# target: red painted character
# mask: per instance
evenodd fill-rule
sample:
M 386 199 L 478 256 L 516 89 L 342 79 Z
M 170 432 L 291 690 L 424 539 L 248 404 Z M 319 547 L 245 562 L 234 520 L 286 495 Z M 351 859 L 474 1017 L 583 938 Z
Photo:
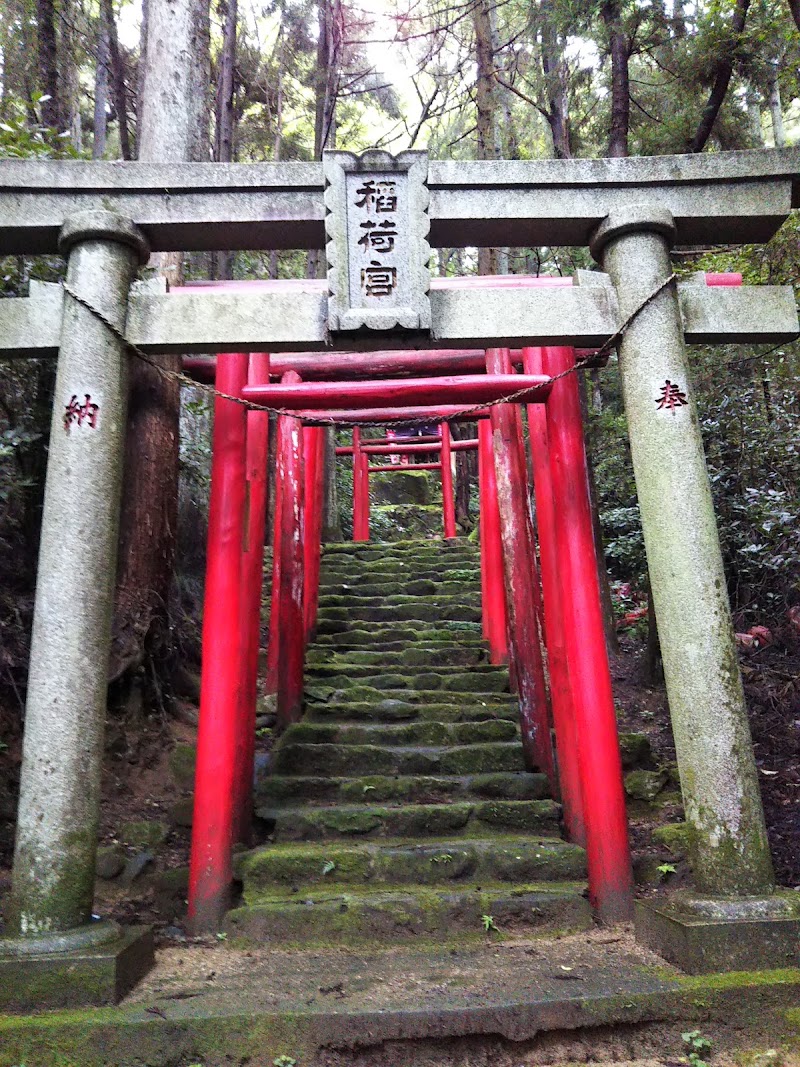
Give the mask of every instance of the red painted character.
M 90 428 L 96 428 L 99 409 L 99 405 L 91 402 L 91 394 L 84 394 L 85 399 L 83 404 L 78 404 L 77 394 L 73 394 L 65 408 L 64 421 L 65 430 L 69 431 L 71 425 L 76 422 L 79 427 L 86 421 Z

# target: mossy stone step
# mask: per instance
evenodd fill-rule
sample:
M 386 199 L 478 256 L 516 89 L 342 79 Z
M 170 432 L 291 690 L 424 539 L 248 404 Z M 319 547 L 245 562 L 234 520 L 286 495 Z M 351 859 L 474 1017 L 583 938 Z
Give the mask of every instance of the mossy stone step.
M 439 890 L 426 887 L 406 887 L 402 892 L 376 891 L 361 893 L 307 893 L 292 899 L 273 899 L 229 912 L 224 928 L 232 945 L 272 945 L 284 949 L 315 946 L 398 944 L 410 939 L 440 941 L 458 932 L 460 940 L 485 940 L 487 936 L 483 916 L 492 916 L 491 938 L 500 941 L 509 936 L 580 932 L 592 926 L 591 913 L 582 883 L 535 883 L 519 886 L 490 888 L 473 885 Z
M 359 886 L 389 884 L 438 885 L 470 881 L 480 884 L 575 880 L 585 878 L 585 854 L 580 847 L 554 838 L 498 834 L 486 839 L 393 842 L 389 844 L 370 841 L 343 844 L 338 842 L 310 843 L 291 842 L 265 846 L 237 857 L 236 870 L 243 883 L 244 901 L 254 905 L 277 889 L 303 891 L 302 887 L 344 885 Z
M 373 774 L 450 774 L 459 775 L 503 771 L 523 771 L 524 767 L 521 745 L 517 742 L 491 742 L 460 746 L 395 746 L 323 744 L 282 744 L 274 754 L 273 769 L 278 774 L 353 776 Z
M 459 597 L 463 594 L 471 597 L 476 594 L 467 591 L 475 583 L 470 582 L 427 579 L 415 579 L 406 581 L 394 580 L 362 582 L 352 585 L 336 580 L 321 584 L 321 599 L 329 596 L 334 598 L 345 597 L 353 604 L 358 604 L 363 599 L 377 599 L 384 600 L 394 597 L 439 596 L 450 596 Z
M 340 594 L 326 594 L 319 596 L 319 610 L 326 610 L 332 608 L 348 608 L 354 610 L 359 610 L 375 607 L 391 608 L 422 604 L 427 605 L 433 604 L 445 606 L 461 606 L 480 607 L 481 601 L 480 593 L 471 593 L 461 588 L 460 591 L 449 594 L 437 593 L 435 583 L 430 582 L 431 589 L 422 594 L 400 593 L 382 596 L 355 596 L 348 592 Z
M 449 837 L 483 838 L 488 834 L 516 832 L 558 836 L 561 807 L 552 800 L 513 801 L 493 800 L 480 802 L 452 801 L 447 803 L 397 806 L 356 805 L 315 808 L 273 809 L 262 805 L 257 814 L 267 825 L 275 841 L 302 841 L 348 839 Z
M 473 641 L 467 646 L 455 643 L 432 645 L 421 643 L 386 649 L 380 651 L 368 650 L 361 646 L 347 650 L 330 646 L 320 648 L 310 647 L 306 655 L 306 667 L 324 666 L 340 667 L 346 670 L 350 665 L 398 667 L 412 665 L 439 667 L 451 666 L 470 667 L 475 664 L 488 663 L 488 647 L 482 642 Z
M 329 646 L 339 647 L 366 646 L 376 649 L 391 650 L 393 646 L 405 647 L 418 644 L 477 645 L 484 646 L 480 630 L 480 624 L 474 623 L 475 630 L 448 628 L 447 623 L 439 623 L 437 628 L 433 628 L 430 622 L 419 621 L 416 627 L 407 622 L 402 625 L 374 625 L 370 629 L 362 628 L 369 624 L 363 623 L 357 628 L 331 634 L 318 632 L 314 643 L 316 647 Z M 465 626 L 473 624 L 461 624 Z
M 429 550 L 444 556 L 453 552 L 464 549 L 475 551 L 475 545 L 466 535 L 444 540 L 439 538 L 433 540 L 412 538 L 388 542 L 375 541 L 361 542 L 330 542 L 324 546 L 324 556 L 353 556 L 358 557 L 374 553 L 379 554 L 391 553 L 399 555 L 408 552 L 415 553 L 421 550 Z
M 285 805 L 325 803 L 388 802 L 420 804 L 433 804 L 453 799 L 484 800 L 539 800 L 548 798 L 549 786 L 545 775 L 538 773 L 496 772 L 462 776 L 392 776 L 378 775 L 359 777 L 314 777 L 266 775 L 256 785 L 257 802 L 271 809 Z
M 488 719 L 504 719 L 517 723 L 519 719 L 519 710 L 516 704 L 501 705 L 484 703 L 478 704 L 457 702 L 446 704 L 414 704 L 390 698 L 377 704 L 370 702 L 339 704 L 308 704 L 303 722 L 374 722 L 379 718 L 383 723 L 427 721 L 451 723 L 482 722 Z
M 318 632 L 340 632 L 345 629 L 361 628 L 363 622 L 375 623 L 379 622 L 394 623 L 414 620 L 408 624 L 419 630 L 444 622 L 468 622 L 481 623 L 481 606 L 459 603 L 455 598 L 445 605 L 431 598 L 416 598 L 410 602 L 402 604 L 370 606 L 353 605 L 321 608 L 318 614 Z
M 337 688 L 348 685 L 351 681 L 366 678 L 381 678 L 385 672 L 372 665 L 357 663 L 341 663 L 339 657 L 333 657 L 334 663 L 316 664 L 305 669 L 310 685 L 335 685 Z M 422 672 L 414 667 L 408 668 L 401 665 L 391 667 L 387 665 L 385 671 L 403 680 L 408 684 L 421 673 L 435 673 L 444 677 L 465 673 L 462 666 L 455 664 L 437 664 L 435 672 L 429 671 Z M 470 666 L 470 675 L 481 676 L 497 674 L 508 678 L 508 668 L 488 663 L 481 663 Z
M 364 569 L 381 564 L 403 566 L 418 561 L 439 565 L 446 567 L 465 562 L 479 563 L 479 550 L 471 546 L 459 546 L 444 553 L 434 545 L 421 541 L 412 550 L 395 550 L 387 544 L 385 549 L 357 554 L 334 553 L 324 552 L 321 564 L 326 567 L 347 567 Z
M 402 675 L 388 674 L 377 675 L 372 679 L 366 678 L 353 681 L 351 685 L 339 688 L 331 687 L 326 699 L 333 703 L 363 702 L 370 701 L 380 702 L 387 699 L 396 699 L 410 703 L 444 703 L 450 698 L 444 694 L 469 695 L 479 698 L 480 702 L 503 704 L 518 702 L 516 695 L 507 691 L 508 679 L 494 674 L 476 675 L 453 674 L 445 676 L 431 673 L 422 673 L 415 676 L 411 685 Z M 381 682 L 381 686 L 370 683 Z
M 345 583 L 357 588 L 361 585 L 369 585 L 384 582 L 403 582 L 406 577 L 412 582 L 424 579 L 440 582 L 456 582 L 476 586 L 480 580 L 480 567 L 472 564 L 441 566 L 428 565 L 423 559 L 418 561 L 395 565 L 390 563 L 374 564 L 364 568 L 357 567 L 328 566 L 321 570 L 320 581 L 321 591 L 331 585 Z
M 309 744 L 328 743 L 342 745 L 462 745 L 486 742 L 515 740 L 518 736 L 518 727 L 513 721 L 501 719 L 488 719 L 480 722 L 455 723 L 428 721 L 394 724 L 377 722 L 369 724 L 348 724 L 305 721 L 290 725 L 281 738 L 280 746 L 300 743 Z

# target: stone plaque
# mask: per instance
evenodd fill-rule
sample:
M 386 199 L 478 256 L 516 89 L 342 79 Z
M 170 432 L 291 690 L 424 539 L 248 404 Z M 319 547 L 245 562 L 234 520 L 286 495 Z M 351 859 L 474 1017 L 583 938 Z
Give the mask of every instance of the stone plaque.
M 429 331 L 431 326 L 428 230 L 427 152 L 407 151 L 395 156 L 373 149 L 358 156 L 348 152 L 324 152 L 327 258 L 329 293 L 329 329 L 333 331 L 355 331 L 363 329 Z

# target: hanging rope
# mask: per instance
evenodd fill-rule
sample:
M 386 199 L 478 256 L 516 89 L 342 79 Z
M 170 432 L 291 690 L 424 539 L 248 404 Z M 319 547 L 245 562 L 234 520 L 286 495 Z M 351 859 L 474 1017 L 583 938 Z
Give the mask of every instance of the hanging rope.
M 102 312 L 72 288 L 65 280 L 61 285 L 67 295 L 99 321 L 125 348 L 129 353 L 156 371 L 162 378 L 200 389 L 213 397 L 230 401 L 253 411 L 264 411 L 281 416 L 297 417 L 296 411 L 259 404 L 241 397 L 222 392 L 209 383 L 200 383 L 182 371 L 165 368 L 139 347 L 128 340 L 122 331 Z M 604 357 L 616 346 L 642 311 L 667 288 L 676 281 L 677 275 L 673 272 L 653 290 L 626 318 L 620 327 L 590 356 L 577 359 L 574 365 L 550 379 L 551 384 L 583 368 L 589 361 Z M 456 416 L 460 419 L 498 405 L 515 402 L 530 392 L 530 386 L 512 392 L 495 400 L 466 407 Z M 395 418 L 376 420 L 375 425 L 398 422 L 404 425 L 428 425 L 432 418 L 412 418 L 398 414 Z M 317 418 L 309 417 L 304 420 L 310 425 L 348 426 L 337 418 Z M 372 425 L 365 422 L 358 425 Z

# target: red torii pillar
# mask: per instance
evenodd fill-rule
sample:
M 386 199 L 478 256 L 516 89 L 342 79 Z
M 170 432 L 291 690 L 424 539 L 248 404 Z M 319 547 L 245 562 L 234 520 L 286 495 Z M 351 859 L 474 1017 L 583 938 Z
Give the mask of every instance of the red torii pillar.
M 357 542 L 369 542 L 369 457 L 363 453 L 361 443 L 361 432 L 359 427 L 354 427 L 352 433 L 353 451 L 352 455 L 353 469 L 353 540 Z
M 554 795 L 559 795 L 550 734 L 549 713 L 536 605 L 539 598 L 538 581 L 527 487 L 527 472 L 521 445 L 518 407 L 501 403 L 492 407 L 491 420 L 502 543 L 510 642 L 518 689 L 523 746 L 528 767 L 536 766 L 546 774 Z M 511 374 L 510 353 L 508 349 L 486 349 L 487 374 Z
M 586 844 L 582 794 L 578 758 L 579 737 L 575 725 L 573 701 L 566 651 L 562 605 L 571 590 L 561 580 L 558 570 L 558 543 L 556 531 L 556 500 L 554 496 L 549 455 L 546 409 L 544 405 L 530 404 L 527 409 L 530 446 L 533 468 L 543 599 L 545 631 L 561 799 L 566 831 L 569 840 L 582 845 Z M 522 353 L 524 373 L 542 373 L 542 350 L 538 348 L 523 348 Z
M 283 729 L 299 716 L 302 705 L 303 673 L 305 638 L 304 597 L 304 479 L 303 428 L 300 419 L 287 415 L 280 415 L 277 426 L 272 588 L 269 634 L 266 692 L 275 695 L 278 728 Z M 300 381 L 296 372 L 287 372 L 282 379 L 282 384 L 293 385 Z
M 234 777 L 233 822 L 233 841 L 249 843 L 252 826 L 255 725 L 258 683 L 258 659 L 261 629 L 261 601 L 263 589 L 263 569 L 268 471 L 268 412 L 250 410 L 246 417 L 246 499 L 241 581 L 241 625 L 243 637 L 243 655 L 240 711 Z M 248 384 L 257 384 L 269 380 L 269 354 L 255 353 L 249 357 Z
M 443 505 L 443 515 L 444 535 L 445 539 L 456 538 L 455 506 L 451 456 L 451 439 L 450 428 L 447 422 L 440 423 L 441 447 L 440 459 L 441 467 L 441 486 Z
M 281 731 L 300 718 L 302 709 L 305 638 L 304 597 L 304 554 L 305 514 L 303 426 L 299 419 L 286 415 L 278 417 L 277 449 L 281 468 L 282 502 L 281 506 L 279 583 L 272 596 L 277 599 L 277 674 L 276 707 L 277 729 Z
M 189 882 L 189 923 L 196 934 L 217 929 L 227 909 L 232 875 L 235 781 L 238 736 L 241 723 L 241 686 L 244 644 L 242 632 L 242 555 L 245 484 L 247 411 L 244 406 L 217 396 L 214 405 L 212 466 L 202 648 L 201 689 Z M 232 396 L 240 396 L 248 376 L 248 358 L 246 353 L 225 353 L 218 357 L 217 389 Z
M 305 427 L 303 431 L 306 468 L 305 475 L 305 526 L 304 549 L 304 629 L 306 645 L 312 640 L 316 629 L 319 592 L 319 581 L 321 557 L 321 540 L 324 482 L 324 455 L 325 433 L 322 427 Z
M 562 600 L 566 650 L 573 701 L 575 730 L 579 740 L 577 750 L 583 800 L 590 899 L 600 921 L 611 923 L 632 917 L 633 886 L 618 736 L 598 584 L 577 374 L 572 373 L 554 382 L 547 406 L 547 437 L 555 507 L 554 534 L 561 588 L 566 594 Z M 574 366 L 574 349 L 567 347 L 542 348 L 543 371 L 554 377 Z
M 494 664 L 509 663 L 506 591 L 503 573 L 502 549 L 496 479 L 494 462 L 491 424 L 487 418 L 478 422 L 480 525 L 483 633 L 489 645 L 490 662 Z

